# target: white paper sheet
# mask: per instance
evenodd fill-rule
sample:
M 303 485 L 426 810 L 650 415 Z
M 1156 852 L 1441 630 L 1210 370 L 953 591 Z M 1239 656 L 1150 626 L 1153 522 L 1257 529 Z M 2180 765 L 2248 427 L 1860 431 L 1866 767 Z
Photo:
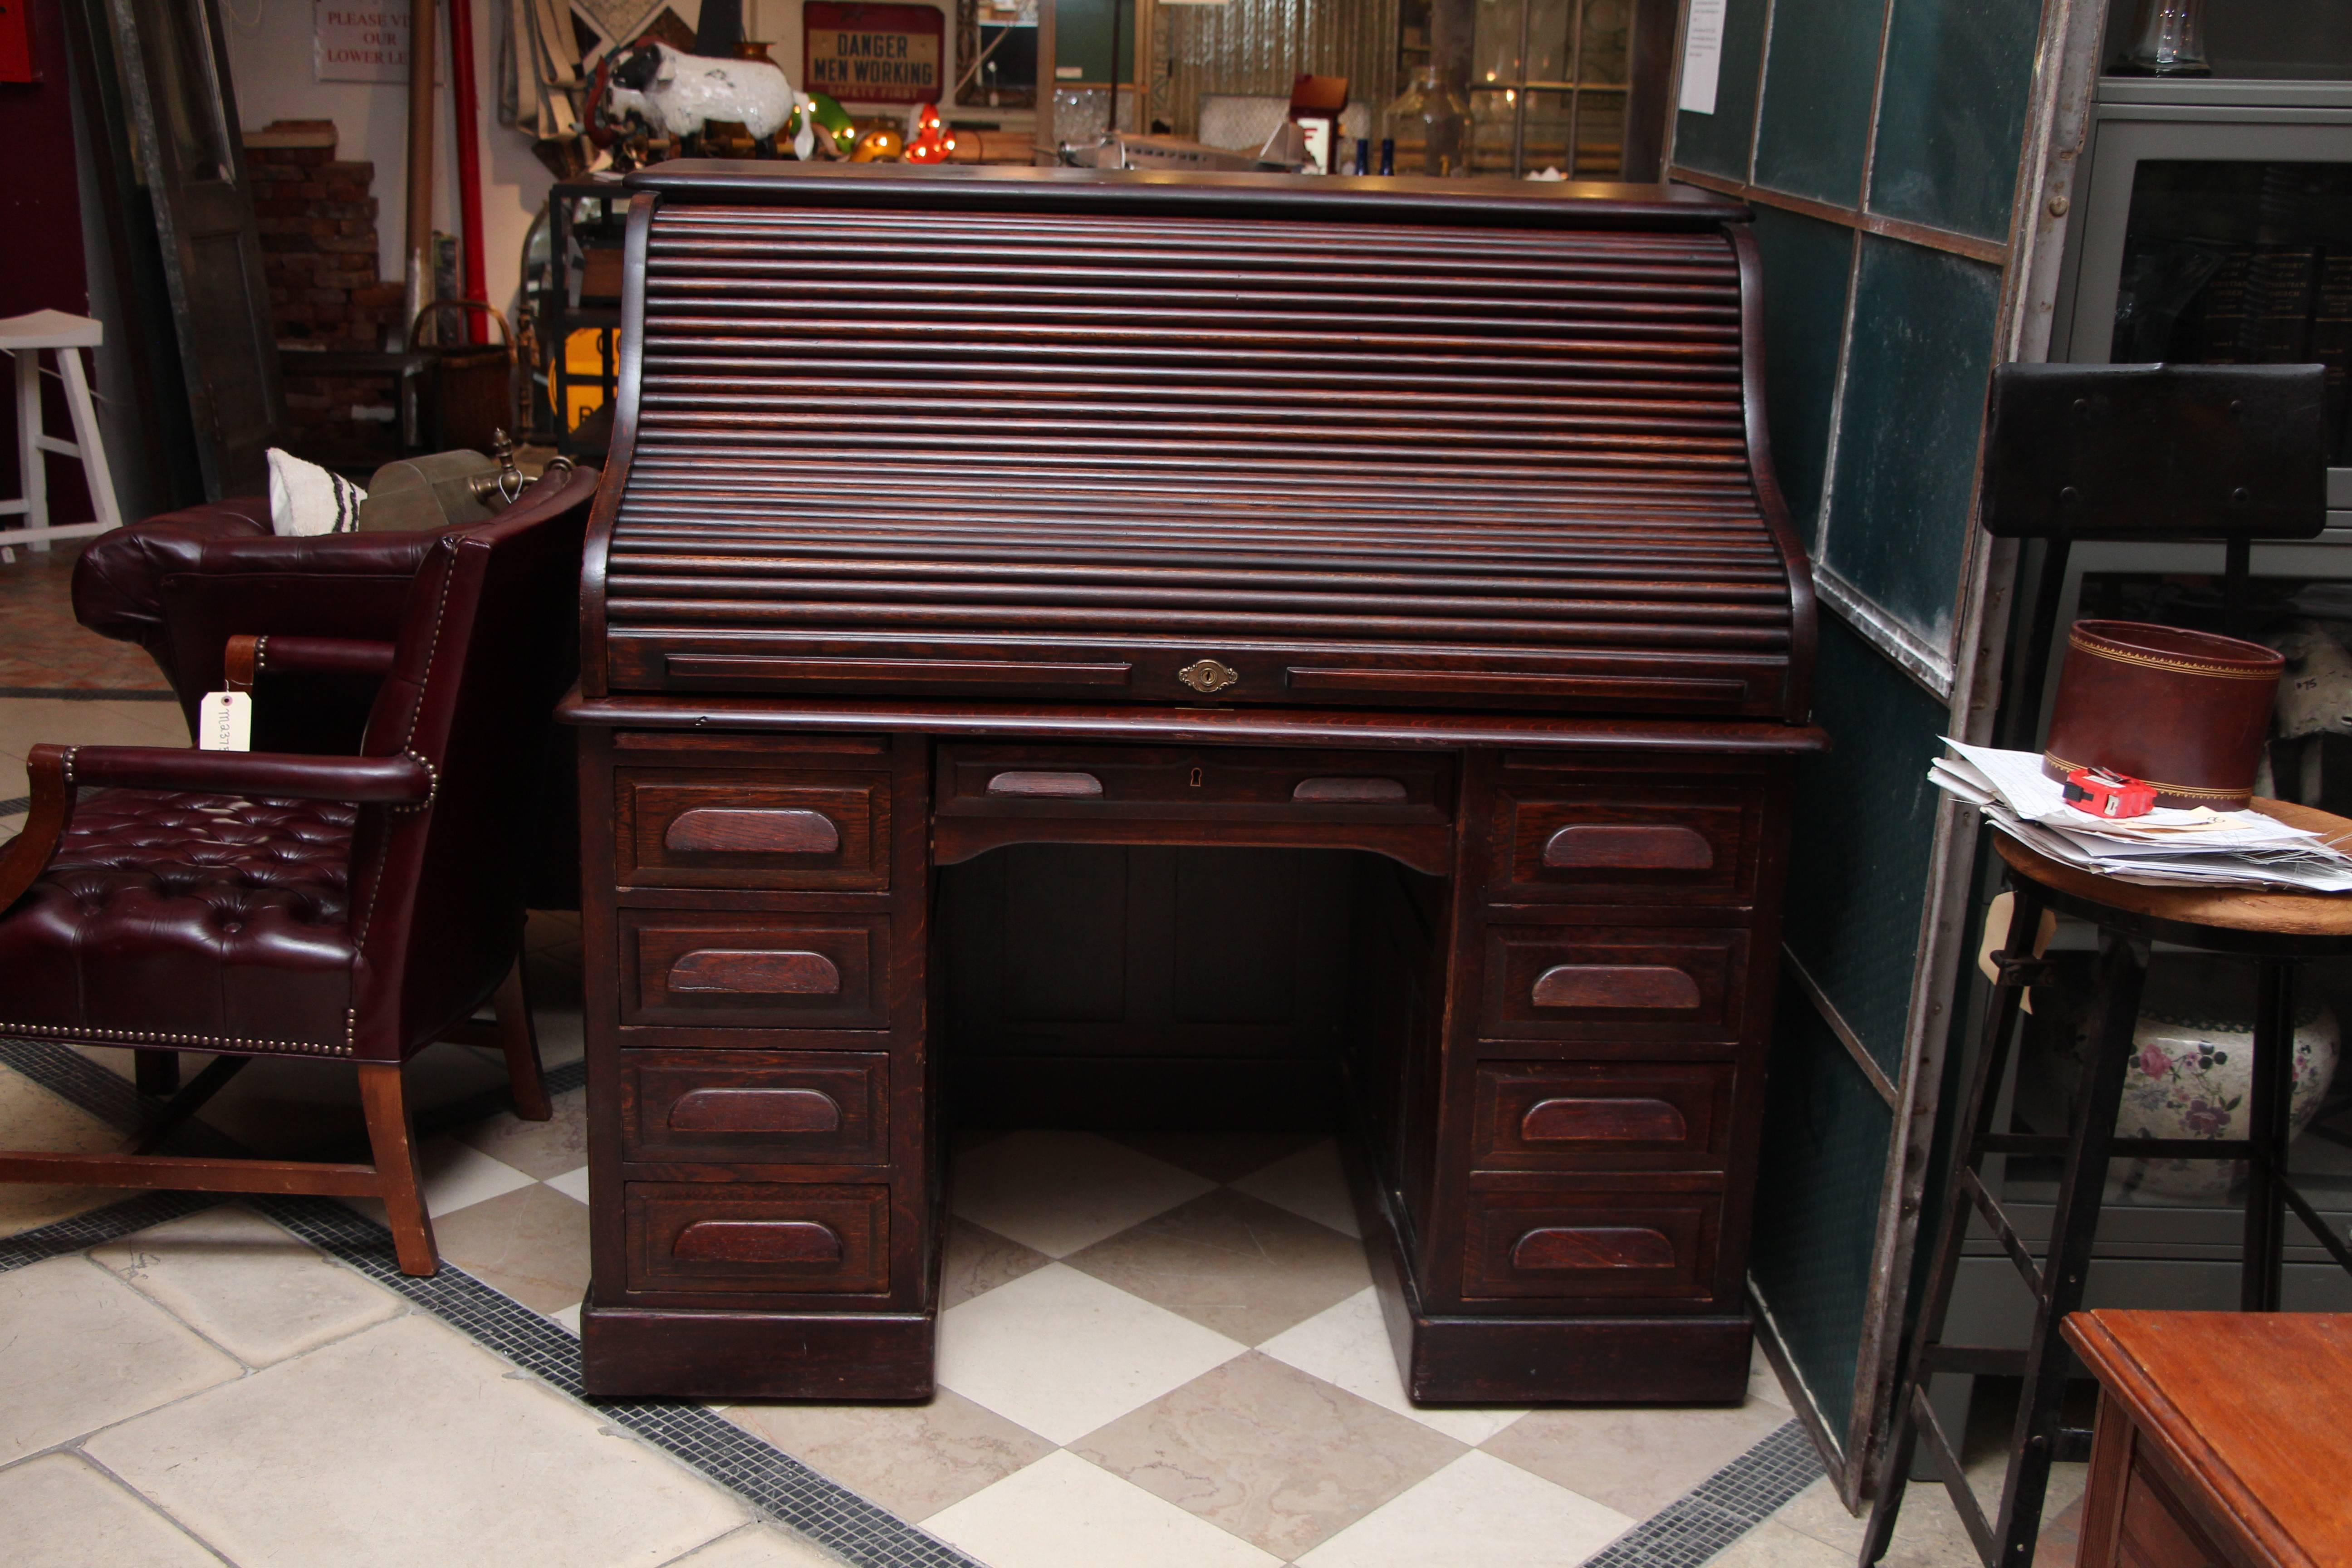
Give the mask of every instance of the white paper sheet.
M 1711 115 L 1716 110 L 1727 0 L 1690 0 L 1679 103 L 1681 110 Z

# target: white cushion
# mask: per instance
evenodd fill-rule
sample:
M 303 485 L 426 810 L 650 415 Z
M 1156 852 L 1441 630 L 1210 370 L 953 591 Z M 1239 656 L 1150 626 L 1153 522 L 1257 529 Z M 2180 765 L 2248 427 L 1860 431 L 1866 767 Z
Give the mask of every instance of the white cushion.
M 272 530 L 277 536 L 315 535 L 354 531 L 361 507 L 367 498 L 365 490 L 341 476 L 274 447 L 268 450 Z

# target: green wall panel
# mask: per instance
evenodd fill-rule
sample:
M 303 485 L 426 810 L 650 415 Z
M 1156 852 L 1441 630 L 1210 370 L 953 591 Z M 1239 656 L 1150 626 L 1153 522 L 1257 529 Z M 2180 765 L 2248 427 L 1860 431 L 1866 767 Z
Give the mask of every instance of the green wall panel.
M 1755 161 L 1756 184 L 1849 206 L 1859 203 L 1877 61 L 1876 42 L 1884 27 L 1884 0 L 1777 0 L 1772 16 Z
M 1997 240 L 2007 240 L 2041 8 L 2040 0 L 1895 0 L 1888 38 L 1887 79 L 1907 84 L 1902 92 L 1889 92 L 1882 103 L 1869 205 L 1873 211 Z
M 1948 645 L 1968 532 L 1977 453 L 1993 348 L 2001 274 L 1991 266 L 1876 236 L 1863 237 L 1827 536 L 1821 558 L 1866 597 L 1934 646 Z
M 1055 47 L 1059 65 L 1081 67 L 1085 81 L 1100 84 L 1109 81 L 1113 0 L 1055 0 Z M 1133 0 L 1118 0 L 1120 36 L 1119 60 L 1122 82 L 1132 82 L 1135 33 Z
M 1784 940 L 1890 1078 L 1898 1080 L 1915 950 L 1927 889 L 1937 793 L 1926 778 L 1947 726 L 1947 710 L 1860 638 L 1833 611 L 1822 614 L 1814 719 L 1831 735 L 1832 749 L 1800 763 Z
M 1769 0 L 1727 0 L 1716 107 L 1712 114 L 1677 113 L 1675 154 L 1676 163 L 1744 182 L 1747 176 Z
M 1843 1440 L 1853 1415 L 1853 1380 L 1864 1331 L 1883 1173 L 1893 1131 L 1893 1115 L 1795 984 L 1784 981 L 1768 1069 L 1765 1123 L 1750 1271 L 1790 1354 L 1832 1431 Z
M 1764 279 L 1767 423 L 1774 468 L 1798 528 L 1810 551 L 1815 542 L 1832 426 L 1839 347 L 1844 325 L 1855 233 L 1848 228 L 1770 207 L 1756 207 L 1755 226 Z

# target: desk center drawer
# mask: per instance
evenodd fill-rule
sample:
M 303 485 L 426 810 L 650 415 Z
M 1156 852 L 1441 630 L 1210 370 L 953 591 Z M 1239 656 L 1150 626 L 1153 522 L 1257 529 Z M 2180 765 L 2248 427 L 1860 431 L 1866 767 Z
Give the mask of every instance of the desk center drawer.
M 1452 817 L 1453 759 L 1405 752 L 1301 752 L 1216 748 L 1006 746 L 957 743 L 938 748 L 937 813 L 943 816 L 1035 816 L 1117 819 L 1444 823 Z
M 625 1025 L 835 1028 L 887 1027 L 889 924 L 888 915 L 823 914 L 727 915 L 621 910 L 622 1020 Z

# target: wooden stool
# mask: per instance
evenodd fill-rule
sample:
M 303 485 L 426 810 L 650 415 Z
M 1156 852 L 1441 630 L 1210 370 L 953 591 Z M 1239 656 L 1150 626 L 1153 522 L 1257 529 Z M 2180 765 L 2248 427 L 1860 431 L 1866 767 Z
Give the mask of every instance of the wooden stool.
M 2292 1207 L 2336 1261 L 2352 1271 L 2352 1254 L 2285 1178 L 2292 1083 L 2294 969 L 2301 960 L 2352 954 L 2352 897 L 2134 885 L 2052 861 L 2004 835 L 1994 837 L 2017 897 L 2009 931 L 2020 950 L 1994 955 L 2000 977 L 1962 1118 L 1927 1295 L 1898 1369 L 1898 1400 L 1861 1563 L 1876 1563 L 1891 1540 L 1917 1442 L 1922 1440 L 1987 1568 L 2027 1568 L 2032 1560 L 2052 1462 L 2089 1457 L 2089 1432 L 2059 1427 L 2069 1360 L 2059 1325 L 2081 1305 L 2111 1156 L 2247 1160 L 2250 1172 L 2242 1264 L 2242 1311 L 2279 1310 L 2285 1207 Z M 2132 1049 L 2149 944 L 2156 940 L 2253 961 L 2258 967 L 2248 1138 L 2233 1140 L 2117 1138 L 2114 1131 Z M 2072 1127 L 2064 1137 L 1989 1131 L 2025 987 L 2048 978 L 2049 964 L 2032 956 L 2032 942 L 2045 910 L 2091 921 L 2101 934 L 2089 1041 Z M 1987 1522 L 1961 1470 L 1956 1444 L 1936 1420 L 1927 1392 L 1937 1373 L 2022 1375 L 2023 1382 L 1998 1521 Z M 2030 1344 L 2023 1350 L 1951 1345 L 1940 1342 L 1972 1209 L 1981 1215 L 2036 1299 Z M 2063 1155 L 2047 1258 L 2036 1261 L 1979 1174 L 1988 1154 Z M 2352 843 L 2352 822 L 2294 804 L 2256 799 L 2254 809 L 2344 847 Z
M 120 526 L 121 518 L 80 355 L 82 348 L 95 350 L 102 341 L 102 324 L 94 320 L 47 310 L 0 321 L 0 346 L 15 358 L 18 452 L 23 491 L 21 499 L 0 501 L 0 516 L 21 514 L 26 519 L 24 528 L 0 531 L 0 559 L 13 560 L 13 546 L 25 543 L 46 551 L 47 540 L 96 534 Z M 97 515 L 92 521 L 51 526 L 43 453 L 76 458 L 81 464 Z M 74 434 L 71 442 L 48 436 L 43 428 L 39 356 L 44 349 L 56 354 Z

